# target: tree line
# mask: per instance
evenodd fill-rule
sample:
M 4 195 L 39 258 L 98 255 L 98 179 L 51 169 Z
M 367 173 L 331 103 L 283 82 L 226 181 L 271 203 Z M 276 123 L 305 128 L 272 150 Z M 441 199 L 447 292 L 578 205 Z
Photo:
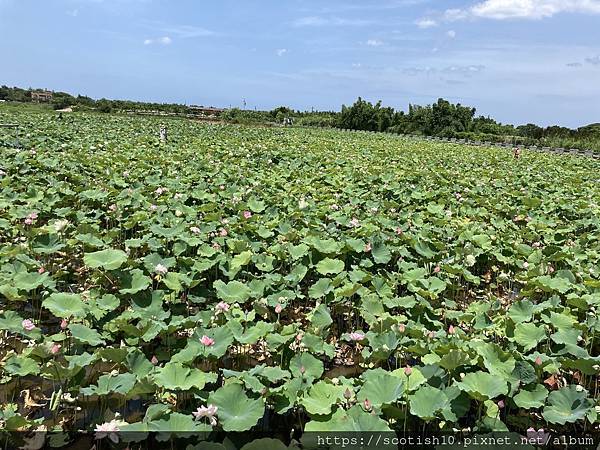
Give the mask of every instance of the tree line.
M 545 145 L 559 147 L 600 149 L 600 123 L 589 125 L 575 129 L 558 126 L 541 127 L 531 123 L 519 126 L 501 123 L 488 116 L 476 116 L 476 108 L 452 103 L 442 98 L 430 105 L 409 105 L 408 111 L 399 110 L 389 107 L 383 106 L 381 101 L 374 104 L 359 97 L 351 106 L 342 105 L 341 111 L 301 111 L 282 106 L 269 111 L 261 111 L 233 108 L 224 111 L 219 118 L 234 123 L 261 124 L 280 124 L 290 118 L 295 126 L 313 126 L 384 132 L 499 142 L 510 142 L 517 145 Z M 188 105 L 160 103 L 139 102 L 124 100 L 93 99 L 83 95 L 73 96 L 65 92 L 54 92 L 50 106 L 57 109 L 75 106 L 80 109 L 88 109 L 106 113 L 128 111 L 156 111 L 178 114 L 189 114 L 193 112 Z M 36 90 L 14 87 L 0 86 L 0 100 L 19 102 L 32 102 L 32 93 Z

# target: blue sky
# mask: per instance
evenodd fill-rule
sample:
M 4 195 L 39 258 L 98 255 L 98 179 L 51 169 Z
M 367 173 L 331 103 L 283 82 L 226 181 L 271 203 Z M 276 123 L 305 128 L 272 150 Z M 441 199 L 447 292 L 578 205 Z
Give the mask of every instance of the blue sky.
M 440 97 L 477 107 L 479 113 L 510 123 L 557 124 L 574 127 L 600 121 L 600 0 L 224 0 L 208 2 L 196 0 L 0 0 L 0 84 L 41 87 L 102 97 L 240 107 L 245 98 L 248 107 L 269 108 L 284 104 L 299 109 L 339 109 L 342 103 L 350 104 L 359 96 L 405 110 L 409 103 L 426 104 Z

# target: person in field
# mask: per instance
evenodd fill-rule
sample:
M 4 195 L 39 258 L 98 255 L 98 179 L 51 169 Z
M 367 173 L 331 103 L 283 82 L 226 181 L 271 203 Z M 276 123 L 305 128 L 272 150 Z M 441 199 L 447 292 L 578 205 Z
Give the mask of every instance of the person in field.
M 519 147 L 515 147 L 513 151 L 514 153 L 514 158 L 516 159 L 520 159 L 521 153 L 521 149 Z

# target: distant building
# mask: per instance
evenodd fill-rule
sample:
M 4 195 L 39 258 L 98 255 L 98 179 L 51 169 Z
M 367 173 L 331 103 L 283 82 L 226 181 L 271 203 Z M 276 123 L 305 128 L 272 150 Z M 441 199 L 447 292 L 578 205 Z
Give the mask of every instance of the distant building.
M 196 105 L 192 105 L 188 108 L 193 114 L 197 114 L 205 116 L 217 116 L 224 112 L 225 110 L 221 108 L 209 107 L 202 106 Z
M 50 91 L 32 91 L 31 93 L 31 97 L 33 102 L 49 102 L 51 101 L 53 97 L 53 93 Z

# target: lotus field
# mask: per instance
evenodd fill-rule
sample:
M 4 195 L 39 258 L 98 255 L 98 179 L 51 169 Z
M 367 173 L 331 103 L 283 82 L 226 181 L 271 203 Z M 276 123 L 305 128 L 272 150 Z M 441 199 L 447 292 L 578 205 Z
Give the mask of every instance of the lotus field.
M 596 433 L 598 429 L 600 356 L 600 162 L 592 159 L 525 152 L 518 160 L 507 150 L 405 140 L 397 136 L 312 129 L 258 128 L 168 120 L 169 142 L 159 141 L 160 118 L 74 113 L 61 119 L 51 113 L 0 110 L 0 122 L 20 124 L 18 143 L 10 130 L 0 128 L 0 424 L 5 431 L 20 431 L 2 437 L 10 446 L 34 439 L 55 446 L 68 445 L 82 429 L 106 448 L 121 448 L 156 431 L 158 440 L 179 439 L 183 446 L 205 440 L 248 448 L 280 448 L 320 431 L 387 431 L 422 434 L 470 430 L 485 433 L 507 430 L 516 435 Z

